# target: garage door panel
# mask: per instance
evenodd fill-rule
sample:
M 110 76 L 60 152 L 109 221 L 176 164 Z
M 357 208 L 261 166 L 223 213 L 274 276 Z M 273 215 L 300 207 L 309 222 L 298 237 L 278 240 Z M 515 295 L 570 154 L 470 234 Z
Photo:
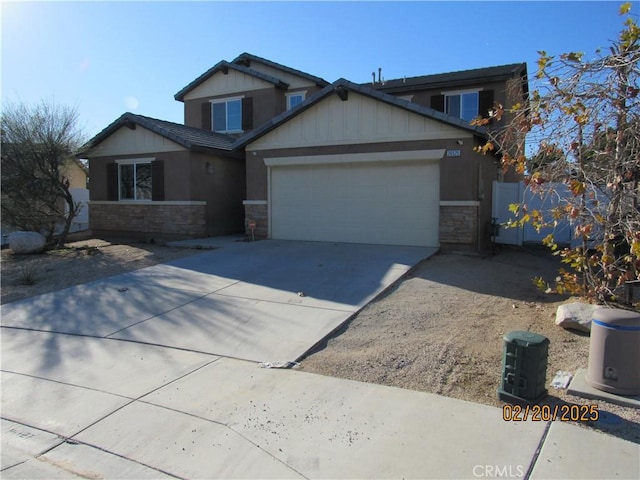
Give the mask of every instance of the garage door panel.
M 439 165 L 435 162 L 408 162 L 404 163 L 369 163 L 302 166 L 280 166 L 271 168 L 271 237 L 281 239 L 431 246 L 438 246 L 439 192 Z

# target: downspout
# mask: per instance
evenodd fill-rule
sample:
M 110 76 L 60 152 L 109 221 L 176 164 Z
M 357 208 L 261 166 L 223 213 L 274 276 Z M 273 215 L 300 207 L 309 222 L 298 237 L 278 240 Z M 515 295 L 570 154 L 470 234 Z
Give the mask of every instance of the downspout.
M 479 159 L 477 172 L 478 178 L 478 182 L 477 184 L 478 188 L 478 192 L 477 199 L 478 197 L 477 218 L 477 251 L 480 252 L 482 239 L 481 234 L 481 220 L 482 216 L 481 214 L 483 203 L 482 203 L 485 196 L 482 181 L 482 166 Z

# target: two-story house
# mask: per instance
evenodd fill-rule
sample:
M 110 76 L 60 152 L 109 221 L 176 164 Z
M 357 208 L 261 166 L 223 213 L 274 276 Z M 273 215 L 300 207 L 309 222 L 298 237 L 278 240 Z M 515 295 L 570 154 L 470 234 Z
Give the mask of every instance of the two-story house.
M 126 113 L 88 143 L 83 154 L 90 159 L 91 176 L 90 228 L 100 233 L 134 233 L 148 237 L 202 236 L 235 232 L 255 226 L 256 236 L 301 240 L 481 248 L 489 238 L 492 181 L 502 177 L 496 158 L 475 153 L 474 148 L 486 140 L 486 130 L 468 123 L 478 115 L 485 115 L 495 101 L 505 104 L 527 96 L 526 64 L 520 64 L 362 84 L 340 79 L 330 84 L 321 78 L 245 53 L 230 62 L 222 61 L 179 91 L 174 98 L 184 103 L 184 125 Z

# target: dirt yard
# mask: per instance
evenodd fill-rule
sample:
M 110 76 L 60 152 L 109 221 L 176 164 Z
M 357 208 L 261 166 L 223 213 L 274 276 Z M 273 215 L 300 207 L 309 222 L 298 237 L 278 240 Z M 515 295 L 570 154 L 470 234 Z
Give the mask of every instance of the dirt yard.
M 71 236 L 65 248 L 48 251 L 42 254 L 26 255 L 16 255 L 8 248 L 1 250 L 1 296 L 0 303 L 4 304 L 125 272 L 151 266 L 201 252 L 190 249 L 171 247 L 161 245 L 121 240 L 83 239 L 81 235 Z
M 557 307 L 570 299 L 539 292 L 531 281 L 537 276 L 552 280 L 561 264 L 545 250 L 505 249 L 494 256 L 481 257 L 476 255 L 439 254 L 423 262 L 387 292 L 370 304 L 315 352 L 302 361 L 301 369 L 309 372 L 434 393 L 488 405 L 501 406 L 496 391 L 500 384 L 505 333 L 518 330 L 536 332 L 550 339 L 547 386 L 559 370 L 575 373 L 578 368 L 587 368 L 590 337 L 557 327 L 554 322 Z M 620 407 L 603 402 L 597 402 L 606 419 L 595 427 L 640 444 L 640 410 Z M 549 394 L 543 404 L 593 404 L 595 401 L 574 397 L 549 386 Z
M 322 346 L 302 361 L 300 370 L 327 375 L 434 393 L 489 405 L 502 406 L 495 393 L 500 381 L 504 334 L 516 330 L 533 331 L 550 339 L 547 386 L 558 370 L 575 373 L 578 368 L 587 368 L 589 337 L 559 328 L 554 323 L 556 307 L 568 299 L 539 292 L 531 281 L 536 275 L 553 280 L 559 264 L 546 250 L 505 249 L 495 255 L 487 256 L 452 254 L 439 254 L 423 262 L 375 301 L 366 307 Z M 66 248 L 38 255 L 18 256 L 7 249 L 2 250 L 1 275 L 2 282 L 1 303 L 5 303 L 198 253 L 194 250 L 142 243 L 86 239 L 67 244 Z M 605 420 L 594 427 L 640 444 L 640 410 L 597 402 Z M 550 388 L 545 404 L 590 404 L 595 402 L 567 395 L 566 391 Z M 23 284 L 30 276 L 34 282 L 31 286 Z

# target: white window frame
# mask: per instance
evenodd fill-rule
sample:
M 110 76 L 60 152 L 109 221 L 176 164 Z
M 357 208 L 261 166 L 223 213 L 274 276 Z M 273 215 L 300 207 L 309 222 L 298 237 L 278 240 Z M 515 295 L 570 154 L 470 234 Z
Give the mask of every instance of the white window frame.
M 244 99 L 244 95 L 242 96 L 238 96 L 215 99 L 210 100 L 211 106 L 211 130 L 220 133 L 241 133 L 245 130 L 242 129 L 243 120 L 242 115 L 242 100 Z M 224 130 L 215 130 L 214 109 L 214 104 L 225 104 L 225 119 L 226 127 L 228 127 L 228 108 L 226 104 L 235 101 L 240 101 L 241 107 L 240 129 L 236 129 L 230 130 L 228 128 Z
M 444 108 L 446 115 L 451 115 L 448 111 L 448 96 L 460 96 L 461 103 L 460 106 L 460 114 L 459 118 L 463 120 L 462 113 L 464 109 L 462 102 L 464 94 L 470 94 L 474 93 L 478 94 L 478 103 L 476 106 L 476 116 L 480 115 L 479 114 L 479 94 L 484 88 L 477 88 L 473 89 L 457 90 L 448 91 L 444 91 L 440 93 L 445 96 L 444 103 Z
M 117 185 L 118 191 L 118 201 L 139 202 L 143 203 L 146 202 L 151 202 L 153 193 L 151 190 L 151 198 L 147 199 L 137 199 L 137 190 L 135 187 L 136 182 L 135 178 L 137 167 L 134 168 L 134 186 L 133 190 L 134 194 L 134 198 L 122 198 L 121 193 L 121 166 L 126 165 L 132 165 L 136 166 L 140 164 L 148 165 L 151 170 L 151 164 L 155 159 L 155 157 L 146 157 L 142 158 L 125 159 L 117 160 L 115 161 L 118 166 L 118 181 Z M 152 176 L 152 170 L 151 173 Z
M 291 98 L 294 97 L 301 96 L 302 98 L 301 104 L 306 98 L 306 91 L 295 91 L 297 92 L 286 93 L 286 96 L 287 110 L 289 110 L 292 108 L 291 103 Z

